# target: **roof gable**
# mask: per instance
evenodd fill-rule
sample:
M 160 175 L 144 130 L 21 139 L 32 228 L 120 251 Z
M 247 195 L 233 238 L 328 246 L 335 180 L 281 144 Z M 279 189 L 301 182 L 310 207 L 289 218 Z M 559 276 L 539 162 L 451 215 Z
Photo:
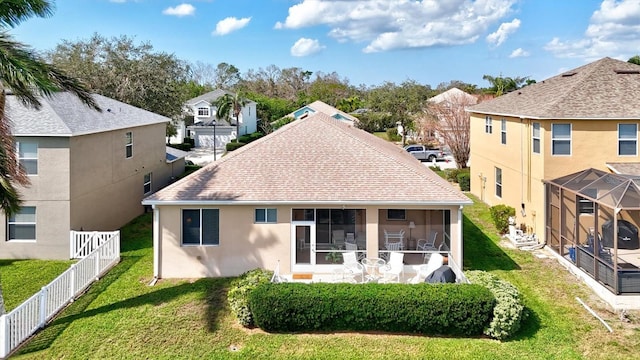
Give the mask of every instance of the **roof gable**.
M 7 95 L 6 100 L 6 108 L 9 116 L 12 120 L 12 133 L 16 136 L 74 136 L 169 122 L 168 118 L 98 94 L 91 95 L 103 112 L 97 111 L 87 106 L 72 94 L 64 92 L 54 94 L 50 97 L 43 97 L 39 99 L 42 105 L 39 110 L 22 104 L 15 96 Z
M 193 202 L 212 201 L 236 203 L 241 202 L 261 202 L 334 203 L 338 204 L 353 203 L 458 204 L 469 204 L 469 199 L 401 148 L 321 113 L 316 113 L 304 119 L 293 122 L 270 134 L 241 148 L 174 184 L 150 196 L 144 203 L 169 202 Z
M 536 83 L 485 102 L 469 107 L 468 111 L 477 113 L 545 119 L 640 119 L 640 98 L 636 95 L 640 93 L 640 66 L 607 57 Z

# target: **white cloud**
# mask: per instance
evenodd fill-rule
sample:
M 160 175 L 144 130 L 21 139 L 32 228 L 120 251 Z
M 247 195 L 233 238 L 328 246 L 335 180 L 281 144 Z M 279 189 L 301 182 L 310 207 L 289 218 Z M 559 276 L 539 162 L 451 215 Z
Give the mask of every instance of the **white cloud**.
M 589 61 L 607 56 L 625 59 L 637 54 L 637 50 L 640 46 L 640 0 L 603 0 L 599 9 L 593 13 L 583 38 L 576 40 L 562 40 L 556 37 L 546 44 L 544 48 L 558 57 L 569 58 L 582 58 Z
M 319 52 L 325 48 L 325 46 L 321 45 L 319 41 L 316 39 L 301 38 L 292 46 L 290 51 L 292 56 L 301 57 L 307 56 L 315 54 Z
M 493 33 L 489 34 L 485 39 L 490 43 L 495 44 L 495 46 L 499 46 L 506 40 L 508 36 L 516 31 L 520 27 L 521 21 L 517 18 L 512 21 L 508 23 L 503 23 L 499 26 L 498 30 Z
M 216 23 L 216 29 L 212 33 L 212 35 L 223 36 L 221 35 L 226 35 L 234 31 L 244 28 L 250 21 L 252 17 L 238 19 L 234 17 L 228 17 Z
M 364 52 L 378 52 L 404 48 L 415 48 L 435 46 L 447 46 L 473 43 L 512 11 L 512 7 L 517 0 L 452 0 L 448 1 L 432 0 L 413 1 L 399 0 L 356 0 L 346 1 L 324 0 L 303 0 L 301 3 L 291 6 L 286 19 L 275 24 L 275 29 L 296 29 L 321 25 L 330 27 L 329 35 L 340 42 L 365 42 Z
M 510 58 L 526 57 L 530 56 L 530 53 L 527 51 L 521 48 L 519 48 L 514 50 L 513 50 L 509 57 Z
M 164 10 L 163 11 L 162 13 L 166 15 L 171 15 L 181 17 L 190 15 L 194 15 L 195 13 L 196 8 L 190 4 L 184 3 L 174 7 L 170 7 Z

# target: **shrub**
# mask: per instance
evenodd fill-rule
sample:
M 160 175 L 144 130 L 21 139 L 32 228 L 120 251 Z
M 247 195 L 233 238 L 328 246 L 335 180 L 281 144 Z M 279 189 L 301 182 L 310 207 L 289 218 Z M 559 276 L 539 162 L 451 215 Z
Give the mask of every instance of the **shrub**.
M 233 151 L 245 145 L 246 145 L 246 143 L 233 141 L 226 144 L 226 151 Z
M 289 116 L 286 116 L 277 120 L 271 124 L 272 126 L 273 131 L 274 131 L 283 126 L 295 120 L 294 118 Z
M 195 139 L 189 137 L 185 137 L 184 139 L 183 137 L 183 144 L 188 144 L 192 147 L 196 146 L 195 145 Z
M 188 151 L 187 152 L 191 150 L 193 146 L 191 144 L 187 143 L 182 143 L 184 144 L 168 144 L 168 146 L 184 151 Z
M 254 132 L 254 133 L 243 135 L 238 138 L 239 142 L 244 143 L 246 144 L 256 140 L 264 136 L 265 135 L 261 132 Z
M 387 137 L 389 141 L 401 141 L 402 139 L 401 135 L 399 135 L 396 128 L 390 128 L 386 130 Z
M 470 191 L 470 173 L 468 172 L 459 172 L 457 176 L 457 182 L 460 186 L 461 191 Z
M 261 269 L 254 269 L 243 274 L 232 283 L 228 295 L 228 301 L 232 312 L 235 316 L 240 324 L 246 327 L 250 327 L 254 326 L 254 317 L 249 305 L 249 294 L 259 285 L 265 283 L 269 283 L 272 276 L 273 276 L 273 272 Z
M 486 287 L 473 284 L 428 284 L 424 283 L 415 285 L 401 284 L 345 284 L 315 283 L 311 284 L 289 283 L 268 283 L 256 287 L 249 295 L 249 304 L 254 316 L 255 324 L 264 330 L 278 332 L 321 331 L 375 331 L 451 335 L 480 335 L 488 325 L 495 303 L 494 297 Z
M 502 204 L 501 204 L 490 207 L 490 211 L 491 217 L 497 230 L 502 234 L 506 233 L 508 230 L 508 218 L 511 216 L 515 216 L 515 208 Z
M 457 183 L 458 181 L 458 174 L 462 173 L 461 172 L 461 170 L 456 168 L 451 168 L 453 169 L 445 169 L 444 171 L 445 175 L 445 179 L 450 182 L 454 182 Z
M 492 292 L 496 299 L 496 303 L 493 312 L 493 317 L 488 327 L 484 330 L 484 334 L 500 340 L 503 340 L 513 336 L 520 328 L 527 315 L 524 309 L 518 289 L 507 281 L 501 280 L 495 275 L 482 271 L 468 271 L 464 273 L 471 283 L 485 286 Z

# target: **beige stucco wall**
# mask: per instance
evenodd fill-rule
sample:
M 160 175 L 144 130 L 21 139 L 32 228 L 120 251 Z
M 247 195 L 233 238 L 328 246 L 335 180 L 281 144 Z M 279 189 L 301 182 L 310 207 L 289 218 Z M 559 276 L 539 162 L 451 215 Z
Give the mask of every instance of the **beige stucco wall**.
M 544 190 L 543 179 L 553 179 L 589 168 L 595 168 L 607 171 L 606 162 L 636 162 L 640 160 L 639 156 L 618 156 L 618 135 L 617 124 L 622 123 L 637 123 L 637 121 L 595 120 L 535 120 L 504 117 L 507 121 L 507 145 L 500 144 L 500 121 L 503 117 L 493 116 L 493 134 L 485 134 L 485 116 L 480 114 L 471 114 L 471 193 L 477 196 L 489 205 L 506 204 L 516 208 L 517 223 L 526 225 L 529 231 L 535 232 L 539 238 L 544 239 Z M 551 155 L 552 134 L 551 123 L 572 123 L 571 156 Z M 531 150 L 531 131 L 533 122 L 539 122 L 541 126 L 541 154 L 533 154 Z M 502 168 L 502 198 L 495 197 L 495 167 Z M 525 217 L 521 212 L 521 203 L 525 204 Z M 483 186 L 481 178 L 487 178 Z
M 279 261 L 281 274 L 291 273 L 292 268 L 291 223 L 291 208 L 322 208 L 315 206 L 304 205 L 298 206 L 263 206 L 277 209 L 278 220 L 276 224 L 254 224 L 254 213 L 256 206 L 229 205 L 208 208 L 220 209 L 220 246 L 181 246 L 181 209 L 206 207 L 156 206 L 154 222 L 159 223 L 158 240 L 162 244 L 157 250 L 159 257 L 158 276 L 162 278 L 191 278 L 229 276 L 235 276 L 255 268 L 274 269 Z M 353 208 L 364 209 L 366 213 L 367 256 L 374 257 L 378 256 L 379 228 L 378 206 L 359 206 Z M 458 206 L 446 207 L 451 210 L 451 250 L 457 263 L 462 265 L 462 245 L 458 222 Z M 316 265 L 317 272 L 321 272 L 332 265 Z
M 29 177 L 31 183 L 29 187 L 19 189 L 23 202 L 23 206 L 36 206 L 36 241 L 7 241 L 7 220 L 5 214 L 0 212 L 0 217 L 4 226 L 0 227 L 0 258 L 20 258 L 69 259 L 69 199 L 70 189 L 68 180 L 69 176 L 69 161 L 68 138 L 46 138 L 18 137 L 16 141 L 38 141 L 38 174 Z
M 152 173 L 152 185 L 154 191 L 167 184 L 168 171 L 165 158 L 166 150 L 164 142 L 165 134 L 165 123 L 95 134 L 73 137 L 70 143 L 71 155 L 71 230 L 101 230 L 108 231 L 115 230 L 142 213 L 144 209 L 142 205 L 144 177 L 146 173 Z M 129 131 L 133 132 L 133 157 L 125 158 L 125 134 Z

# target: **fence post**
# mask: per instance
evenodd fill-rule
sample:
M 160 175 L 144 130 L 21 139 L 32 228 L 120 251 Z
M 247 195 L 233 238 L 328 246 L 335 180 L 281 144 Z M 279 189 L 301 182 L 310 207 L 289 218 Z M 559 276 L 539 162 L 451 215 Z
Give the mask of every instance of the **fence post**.
M 9 344 L 9 332 L 7 328 L 8 324 L 7 320 L 7 316 L 8 315 L 4 314 L 0 316 L 0 358 L 4 358 L 8 355 L 9 349 L 8 350 Z
M 76 272 L 76 264 L 72 264 L 70 267 L 70 285 L 69 283 L 70 289 L 70 296 L 69 300 L 72 301 L 75 297 L 75 292 Z
M 94 250 L 96 255 L 95 260 L 96 263 L 95 268 L 95 277 L 96 281 L 99 280 L 100 268 L 100 257 L 102 249 L 101 248 L 97 248 L 99 249 Z
M 40 328 L 44 328 L 44 327 L 46 323 L 47 314 L 46 316 L 47 310 L 47 301 L 48 289 L 46 286 L 41 288 L 39 299 L 39 324 L 38 324 Z
M 70 259 L 73 259 L 75 256 L 75 250 L 74 252 L 75 245 L 75 231 L 71 230 L 70 233 Z

